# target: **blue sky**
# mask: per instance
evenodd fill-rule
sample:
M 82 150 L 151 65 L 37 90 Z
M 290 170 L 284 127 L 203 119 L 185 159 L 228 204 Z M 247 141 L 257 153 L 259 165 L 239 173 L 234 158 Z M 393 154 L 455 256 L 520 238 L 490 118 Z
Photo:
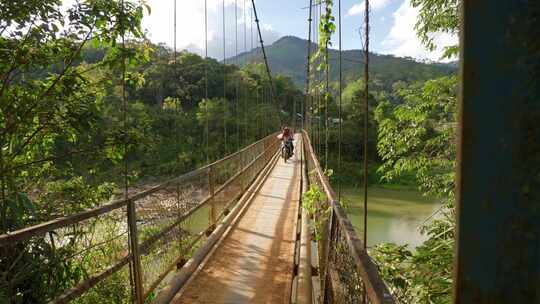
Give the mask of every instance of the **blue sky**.
M 414 30 L 418 11 L 410 6 L 409 0 L 371 0 L 371 48 L 373 52 L 403 56 L 408 56 L 420 59 L 439 60 L 442 51 L 429 52 L 421 45 Z M 267 45 L 283 36 L 292 35 L 307 39 L 308 0 L 255 0 L 260 21 L 263 28 L 263 38 Z M 177 45 L 179 50 L 185 48 L 200 53 L 204 52 L 204 0 L 177 0 Z M 235 39 L 235 6 L 238 19 L 238 35 L 239 52 L 244 51 L 244 12 L 246 16 L 246 26 L 247 48 L 250 48 L 251 0 L 245 0 L 246 7 L 244 11 L 244 0 L 225 0 L 226 44 L 226 57 L 236 54 Z M 172 46 L 173 42 L 173 0 L 146 0 L 152 8 L 152 13 L 144 18 L 144 26 L 148 31 L 148 37 L 155 42 L 162 42 Z M 342 0 L 343 49 L 361 49 L 359 30 L 363 23 L 363 1 L 353 0 Z M 223 57 L 222 12 L 222 0 L 208 0 L 209 44 L 209 55 L 218 58 Z M 456 42 L 458 38 L 445 34 L 439 34 L 434 37 L 442 46 Z M 333 37 L 334 47 L 337 47 L 337 36 Z M 335 14 L 337 17 L 337 0 L 335 0 Z

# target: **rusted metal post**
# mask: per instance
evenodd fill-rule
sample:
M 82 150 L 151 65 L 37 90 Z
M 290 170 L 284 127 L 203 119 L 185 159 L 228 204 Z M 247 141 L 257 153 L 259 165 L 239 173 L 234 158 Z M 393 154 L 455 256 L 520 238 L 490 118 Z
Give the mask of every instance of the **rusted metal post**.
M 216 224 L 217 218 L 215 202 L 215 191 L 213 166 L 208 167 L 208 183 L 209 187 L 210 203 L 210 224 L 211 226 Z
M 133 201 L 129 201 L 127 207 L 127 213 L 129 233 L 129 238 L 130 246 L 132 257 L 131 261 L 132 267 L 134 290 L 135 288 L 135 302 L 138 304 L 143 304 L 144 302 L 143 296 L 144 292 L 144 288 L 142 282 L 142 272 L 140 258 L 140 254 L 139 250 L 135 208 L 135 204 Z
M 460 124 L 458 148 L 456 252 L 454 286 L 454 303 L 462 304 L 505 303 L 540 303 L 540 89 L 540 51 L 538 44 L 540 33 L 540 3 L 536 0 L 502 0 L 493 2 L 488 0 L 463 0 L 462 11 L 460 110 Z

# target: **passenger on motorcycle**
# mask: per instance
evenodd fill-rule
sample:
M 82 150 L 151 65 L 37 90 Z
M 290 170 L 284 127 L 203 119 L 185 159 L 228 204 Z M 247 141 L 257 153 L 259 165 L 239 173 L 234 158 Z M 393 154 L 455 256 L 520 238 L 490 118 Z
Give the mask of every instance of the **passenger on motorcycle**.
M 291 154 L 291 155 L 295 154 L 293 152 L 294 148 L 293 141 L 293 135 L 289 128 L 285 126 L 282 129 L 281 133 L 278 136 L 279 139 L 283 141 L 286 146 L 288 147 Z

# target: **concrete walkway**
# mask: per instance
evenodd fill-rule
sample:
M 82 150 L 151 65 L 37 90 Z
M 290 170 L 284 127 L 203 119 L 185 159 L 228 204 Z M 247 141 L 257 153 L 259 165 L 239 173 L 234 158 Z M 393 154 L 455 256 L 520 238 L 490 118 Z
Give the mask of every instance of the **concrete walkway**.
M 258 193 L 251 202 L 244 214 L 226 236 L 207 261 L 203 264 L 202 268 L 184 287 L 176 296 L 172 303 L 232 303 L 236 304 L 247 303 L 289 303 L 293 276 L 295 238 L 298 207 L 300 176 L 300 164 L 295 155 L 286 163 L 280 158 Z

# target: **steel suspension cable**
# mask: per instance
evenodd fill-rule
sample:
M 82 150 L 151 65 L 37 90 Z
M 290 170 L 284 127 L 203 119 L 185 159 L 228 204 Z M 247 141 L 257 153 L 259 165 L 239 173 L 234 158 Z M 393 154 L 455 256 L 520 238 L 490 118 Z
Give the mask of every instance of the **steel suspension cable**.
M 261 84 L 261 92 L 262 116 L 262 128 L 263 137 L 266 136 L 267 125 L 266 122 L 267 118 L 266 107 L 266 86 L 264 82 L 262 83 Z
M 268 111 L 267 102 L 268 104 L 268 99 L 267 88 L 266 83 L 263 83 L 263 109 L 266 111 Z M 268 119 L 269 113 L 265 113 L 265 115 L 263 115 L 264 136 L 266 136 L 268 133 Z
M 250 46 L 251 54 L 253 51 L 253 11 L 249 9 L 250 15 Z M 256 86 L 256 107 L 255 114 L 259 114 L 259 88 L 257 84 Z M 255 133 L 256 140 L 260 138 L 259 119 L 256 119 L 256 123 L 257 129 Z M 251 62 L 254 62 L 253 58 L 255 58 L 255 54 L 254 53 L 250 59 Z M 258 117 L 258 116 L 259 115 L 255 116 Z
M 205 56 L 204 60 L 205 64 L 204 63 L 205 86 L 205 121 L 206 151 L 206 164 L 210 164 L 209 149 L 209 124 L 208 101 L 209 103 L 208 96 L 208 15 L 207 0 L 205 0 L 204 14 L 205 16 L 204 20 L 205 24 Z
M 236 141 L 237 151 L 240 150 L 240 135 L 239 102 L 239 74 L 235 79 L 235 109 L 236 131 Z M 239 67 L 238 48 L 238 11 L 237 0 L 235 0 L 234 4 L 235 8 L 235 63 L 237 67 Z
M 251 40 L 250 49 L 253 50 L 253 11 L 250 10 L 250 35 Z
M 313 0 L 310 0 L 309 5 L 309 15 L 307 20 L 308 22 L 308 38 L 307 53 L 306 74 L 305 103 L 303 106 L 305 114 L 302 118 L 305 124 L 306 122 L 309 129 L 310 129 L 311 122 L 310 107 L 311 107 L 310 102 L 310 83 L 311 51 L 311 40 L 312 18 L 312 14 Z M 309 121 L 305 122 L 306 118 Z
M 268 78 L 270 86 L 271 101 L 275 104 L 276 102 L 275 98 L 276 96 L 274 91 L 274 87 L 273 80 L 268 62 L 268 61 L 264 45 L 264 40 L 263 42 L 258 16 L 255 3 L 255 0 L 251 0 L 256 24 L 262 52 L 265 65 Z M 281 123 L 281 117 L 279 116 L 280 125 Z M 278 108 L 276 103 L 276 108 L 280 109 Z
M 317 133 L 316 114 L 317 116 L 317 73 L 315 61 L 316 61 L 316 57 L 318 46 L 318 37 L 317 39 L 318 30 L 317 9 L 318 1 L 316 1 L 314 9 L 314 14 L 313 19 L 314 17 L 313 28 L 313 39 L 314 45 L 312 57 L 313 64 L 312 75 L 313 79 L 312 92 L 312 102 L 311 107 L 313 115 L 312 123 L 312 135 L 314 146 L 315 153 L 318 154 Z
M 244 32 L 244 53 L 247 52 L 247 27 L 246 10 L 246 0 L 243 0 L 243 14 Z
M 317 75 L 317 112 L 318 116 L 317 125 L 317 146 L 318 151 L 317 154 L 319 158 L 322 153 L 322 149 L 321 126 L 322 121 L 321 108 L 321 93 L 320 84 L 321 86 L 322 72 L 317 69 L 316 73 Z M 317 9 L 317 52 L 320 52 L 320 35 L 319 30 L 320 32 L 321 12 L 322 3 L 320 0 Z M 319 62 L 322 59 L 318 58 Z
M 259 102 L 259 88 L 257 84 L 256 86 L 256 113 L 256 135 L 255 135 L 257 139 L 261 138 L 260 135 L 260 128 L 259 124 L 260 120 L 258 113 L 259 114 L 260 107 Z
M 338 33 L 339 47 L 338 58 L 339 80 L 338 88 L 339 92 L 339 96 L 338 115 L 339 119 L 338 142 L 338 196 L 338 201 L 342 202 L 341 201 L 341 186 L 342 172 L 342 26 L 341 19 L 342 21 L 341 8 L 341 0 L 338 0 Z
M 121 109 L 122 113 L 122 121 L 123 143 L 123 168 L 122 172 L 123 176 L 124 199 L 128 199 L 128 159 L 127 150 L 128 146 L 127 131 L 127 111 L 126 88 L 125 78 L 126 74 L 125 49 L 125 39 L 124 16 L 124 0 L 121 0 L 120 25 L 121 29 L 121 44 L 124 51 L 122 53 L 121 76 L 122 77 L 121 81 L 122 107 Z M 129 269 L 131 285 L 132 287 L 135 286 L 135 276 L 133 272 L 133 268 L 132 263 L 129 263 Z M 131 294 L 132 298 L 136 299 L 135 290 L 131 289 Z M 127 247 L 130 254 L 131 254 L 132 250 L 131 244 Z M 130 230 L 128 233 L 128 238 L 132 238 Z
M 223 46 L 223 107 L 223 115 L 224 135 L 225 155 L 228 154 L 227 131 L 227 110 L 226 87 L 226 53 L 225 18 L 225 0 L 222 0 L 222 24 Z
M 123 144 L 123 166 L 124 199 L 128 199 L 128 170 L 129 166 L 128 151 L 128 121 L 128 110 L 126 86 L 126 60 L 125 56 L 126 52 L 125 31 L 126 30 L 124 21 L 125 17 L 125 9 L 124 0 L 121 0 L 120 23 L 121 30 L 122 60 L 121 68 L 122 82 L 121 87 L 122 93 L 122 111 Z M 143 292 L 142 277 L 140 265 L 140 258 L 138 248 L 137 234 L 135 225 L 136 221 L 135 216 L 135 207 L 133 202 L 127 205 L 128 231 L 129 229 L 128 237 L 129 241 L 128 250 L 133 257 L 130 264 L 129 262 L 130 277 L 134 291 L 132 288 L 132 296 L 137 303 L 143 303 Z
M 364 83 L 365 87 L 364 94 L 365 92 L 364 115 L 364 139 L 363 137 L 364 145 L 364 156 L 363 154 L 364 162 L 364 166 L 363 170 L 364 180 L 363 182 L 364 192 L 364 249 L 366 249 L 367 243 L 367 223 L 368 209 L 367 211 L 368 203 L 368 150 L 368 133 L 369 105 L 368 101 L 369 97 L 369 84 L 368 86 L 369 78 L 369 26 L 369 0 L 365 0 L 365 48 Z
M 325 67 L 326 79 L 325 94 L 324 98 L 325 116 L 324 124 L 325 130 L 325 172 L 328 168 L 328 135 L 329 137 L 328 128 L 328 109 L 329 87 L 329 62 L 328 58 L 329 54 L 328 50 L 329 44 L 327 39 L 325 47 Z M 327 5 L 328 7 L 328 2 Z
M 180 166 L 179 165 L 180 161 L 179 157 L 180 143 L 180 132 L 179 128 L 180 108 L 180 102 L 178 96 L 176 96 L 175 103 L 175 109 L 176 113 L 175 122 L 175 143 L 177 151 L 175 157 L 175 164 L 176 170 L 175 174 L 178 174 Z M 174 0 L 173 14 L 174 16 L 173 33 L 174 37 L 173 58 L 173 70 L 174 80 L 178 79 L 177 53 L 177 0 Z M 188 220 L 179 225 L 182 229 L 188 224 L 189 220 Z M 183 255 L 185 254 L 185 248 L 181 247 L 180 250 L 180 254 Z M 180 202 L 180 198 L 176 195 L 176 202 L 179 206 Z M 208 161 L 208 155 L 206 152 L 207 156 L 207 163 Z M 206 80 L 206 74 L 205 77 Z
M 313 89 L 314 98 L 313 105 L 313 113 L 318 115 L 319 100 L 318 99 L 318 72 L 316 68 L 315 68 L 313 72 L 313 77 L 315 85 Z M 314 17 L 315 21 L 313 26 L 315 46 L 314 53 L 316 55 L 319 48 L 318 33 L 318 27 L 319 23 L 318 16 L 318 6 L 320 2 L 319 0 L 315 5 L 316 5 Z M 317 155 L 320 155 L 319 146 L 319 137 L 318 120 L 320 117 L 314 122 L 313 132 L 315 145 L 315 150 Z M 314 66 L 316 67 L 316 64 L 314 60 Z M 316 56 L 314 59 L 316 60 Z
M 175 81 L 178 77 L 177 72 L 177 0 L 174 0 L 173 11 L 173 37 L 173 74 Z M 175 141 L 176 149 L 179 149 L 179 134 L 178 130 L 179 106 L 179 101 L 178 96 L 176 96 L 175 103 L 175 109 L 176 113 L 174 123 Z M 176 151 L 175 158 L 175 173 L 177 173 L 179 168 L 179 162 L 178 151 Z
M 245 145 L 249 144 L 248 133 L 248 96 L 253 94 L 250 92 L 252 94 L 248 94 L 248 92 L 247 87 L 243 86 L 243 91 L 244 111 L 244 143 Z M 247 58 L 246 54 L 247 50 L 247 30 L 246 7 L 246 0 L 243 0 L 243 12 L 244 34 L 244 57 L 246 61 L 245 63 L 244 61 L 244 66 L 248 65 L 247 64 Z
M 177 32 L 176 33 L 177 28 L 176 24 L 177 22 L 177 11 L 176 13 L 177 7 L 177 1 L 175 0 L 173 2 L 173 45 L 173 62 L 176 67 L 176 50 L 177 50 L 176 46 L 177 40 L 177 36 L 176 38 Z

